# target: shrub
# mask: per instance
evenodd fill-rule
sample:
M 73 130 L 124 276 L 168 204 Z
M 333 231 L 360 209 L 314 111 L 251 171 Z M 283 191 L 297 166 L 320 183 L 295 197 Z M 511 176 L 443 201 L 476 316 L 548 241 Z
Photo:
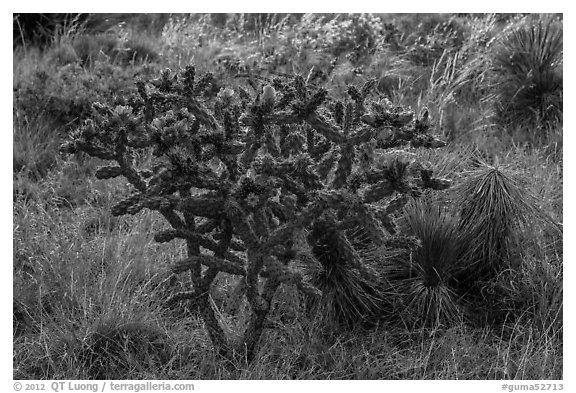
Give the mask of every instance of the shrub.
M 458 17 L 453 16 L 448 18 L 440 14 L 426 16 L 416 27 L 414 32 L 410 32 L 407 39 L 407 54 L 414 64 L 428 66 L 432 66 L 442 55 L 446 51 L 456 51 L 461 48 L 465 39 L 465 27 Z
M 371 14 L 306 14 L 298 21 L 297 32 L 293 38 L 294 44 L 299 47 L 304 47 L 330 54 L 334 57 L 345 57 L 355 66 L 359 65 L 375 50 L 384 26 L 380 18 Z M 283 33 L 287 34 L 296 27 L 287 25 Z
M 358 274 L 371 275 L 370 268 L 347 237 L 346 231 L 359 226 L 365 230 L 370 243 L 391 249 L 406 249 L 414 246 L 415 240 L 398 232 L 391 215 L 407 201 L 399 195 L 419 196 L 422 188 L 442 189 L 449 186 L 449 182 L 431 177 L 433 172 L 420 163 L 397 161 L 379 165 L 375 157 L 390 149 L 410 144 L 414 147 L 441 147 L 445 144 L 430 135 L 427 113 L 417 118 L 410 112 L 384 101 L 370 99 L 374 83 L 367 83 L 360 89 L 350 85 L 346 101 L 323 105 L 328 99 L 326 90 L 308 85 L 300 75 L 286 81 L 276 77 L 269 85 L 257 88 L 258 94 L 253 98 L 243 89 L 222 89 L 215 99 L 207 100 L 201 95 L 210 87 L 212 78 L 209 74 L 199 78 L 191 65 L 175 76 L 168 70 L 151 83 L 137 82 L 139 96 L 117 106 L 94 104 L 92 117 L 77 130 L 63 147 L 66 152 L 83 151 L 93 156 L 116 163 L 97 169 L 96 178 L 105 179 L 124 176 L 131 184 L 135 193 L 112 208 L 113 215 L 134 214 L 143 209 L 157 210 L 173 228 L 159 233 L 154 238 L 161 243 L 183 238 L 189 256 L 173 264 L 173 273 L 190 272 L 194 288 L 170 298 L 169 302 L 188 301 L 200 312 L 214 347 L 228 359 L 238 352 L 249 361 L 253 360 L 276 291 L 281 283 L 293 285 L 309 297 L 322 295 L 297 265 L 317 265 L 316 240 L 322 236 L 305 237 L 305 231 L 324 222 L 334 222 L 337 231 L 328 241 Z M 219 272 L 245 277 L 245 295 L 251 307 L 249 321 L 238 346 L 225 335 L 209 300 L 209 290 Z M 155 158 L 151 168 L 135 168 L 133 154 L 142 149 L 151 150 Z M 389 199 L 382 207 L 378 202 Z
M 359 63 L 365 56 L 371 53 L 375 50 L 378 38 L 382 32 L 383 25 L 380 19 L 370 14 L 353 14 L 341 19 L 337 17 L 328 22 L 324 28 L 325 32 L 323 46 L 330 49 L 332 54 L 337 57 L 343 54 L 347 54 L 350 61 L 355 65 Z

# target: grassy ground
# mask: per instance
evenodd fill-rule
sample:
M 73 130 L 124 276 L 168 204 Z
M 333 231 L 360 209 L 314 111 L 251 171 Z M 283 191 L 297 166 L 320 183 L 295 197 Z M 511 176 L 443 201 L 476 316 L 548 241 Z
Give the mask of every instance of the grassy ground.
M 225 29 L 216 16 L 159 18 L 154 31 L 141 27 L 152 24 L 135 17 L 126 24 L 108 22 L 106 29 L 72 29 L 57 31 L 41 49 L 31 45 L 14 47 L 13 194 L 13 379 L 23 379 L 421 379 L 563 379 L 563 375 L 562 130 L 562 70 L 553 65 L 554 75 L 540 80 L 550 100 L 542 111 L 537 91 L 524 94 L 521 108 L 532 105 L 533 110 L 519 115 L 530 122 L 517 125 L 503 104 L 517 86 L 500 86 L 503 78 L 511 79 L 503 60 L 507 31 L 525 25 L 532 26 L 547 18 L 387 15 L 346 18 L 274 15 L 265 17 L 231 16 Z M 98 161 L 79 155 L 66 160 L 58 155 L 58 147 L 69 132 L 89 116 L 92 101 L 113 102 L 135 88 L 134 79 L 151 77 L 164 67 L 178 68 L 190 62 L 214 73 L 220 86 L 245 84 L 244 74 L 267 76 L 279 73 L 302 73 L 337 97 L 347 84 L 377 78 L 380 91 L 387 93 L 391 101 L 419 110 L 428 106 L 439 133 L 450 142 L 446 149 L 407 152 L 431 163 L 437 174 L 462 185 L 480 160 L 500 165 L 520 179 L 524 191 L 534 196 L 537 209 L 549 221 L 537 221 L 535 215 L 518 235 L 521 240 L 520 263 L 486 288 L 502 295 L 493 305 L 495 316 L 486 317 L 478 311 L 481 323 L 455 319 L 449 325 L 430 328 L 406 328 L 385 319 L 368 328 L 326 330 L 323 320 L 304 314 L 302 300 L 291 287 L 280 287 L 272 317 L 275 326 L 263 335 L 257 359 L 248 366 L 241 360 L 226 362 L 216 356 L 200 318 L 184 306 L 167 307 L 163 300 L 188 284 L 185 277 L 175 282 L 167 274 L 169 263 L 186 255 L 182 243 L 156 244 L 152 235 L 168 225 L 153 212 L 144 211 L 134 216 L 112 217 L 111 207 L 130 191 L 124 181 L 97 181 L 93 175 Z M 233 338 L 244 328 L 247 304 L 234 301 L 235 278 L 221 276 L 211 294 L 213 305 L 226 332 Z M 457 187 L 438 198 L 453 202 L 459 196 Z M 554 21 L 550 36 L 563 26 L 561 21 Z M 375 25 L 383 31 L 371 36 Z

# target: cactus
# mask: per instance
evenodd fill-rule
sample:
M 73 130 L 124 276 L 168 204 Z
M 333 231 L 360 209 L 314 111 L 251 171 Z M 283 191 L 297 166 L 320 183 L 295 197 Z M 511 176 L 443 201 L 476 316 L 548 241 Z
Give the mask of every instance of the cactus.
M 301 76 L 285 80 L 278 78 L 261 89 L 262 94 L 252 98 L 245 90 L 222 89 L 216 97 L 208 99 L 201 95 L 214 80 L 209 73 L 200 77 L 191 65 L 180 73 L 165 72 L 152 83 L 137 82 L 139 97 L 129 106 L 110 107 L 95 103 L 93 117 L 80 127 L 62 147 L 63 152 L 82 152 L 114 163 L 98 170 L 95 175 L 102 180 L 123 175 L 133 187 L 133 194 L 112 208 L 114 215 L 134 214 L 143 209 L 157 210 L 173 228 L 155 235 L 156 242 L 182 241 L 186 242 L 188 257 L 172 265 L 172 273 L 190 272 L 193 288 L 168 300 L 172 302 L 195 300 L 214 346 L 221 355 L 229 358 L 241 349 L 249 362 L 254 358 L 276 290 L 281 285 L 294 285 L 307 296 L 322 297 L 321 290 L 306 273 L 306 266 L 327 264 L 330 255 L 317 250 L 332 248 L 346 264 L 365 280 L 371 292 L 379 280 L 352 236 L 360 227 L 368 243 L 392 249 L 414 247 L 417 241 L 397 233 L 392 214 L 406 203 L 408 197 L 417 197 L 422 188 L 442 189 L 449 185 L 447 181 L 433 178 L 430 170 L 411 162 L 392 161 L 388 166 L 375 165 L 374 154 L 385 154 L 385 148 L 404 146 L 440 147 L 445 144 L 429 134 L 428 122 L 415 119 L 414 113 L 370 100 L 372 83 L 368 83 L 359 90 L 351 86 L 349 93 L 353 101 L 331 103 L 326 90 L 309 86 Z M 231 344 L 220 325 L 207 295 L 218 272 L 245 277 L 246 297 L 251 307 L 251 314 L 240 348 Z M 155 156 L 153 169 L 137 170 L 133 158 L 135 151 L 150 149 Z M 373 305 L 377 295 L 369 293 L 364 300 Z M 303 230 L 311 235 L 302 237 Z M 320 228 L 330 228 L 326 234 Z

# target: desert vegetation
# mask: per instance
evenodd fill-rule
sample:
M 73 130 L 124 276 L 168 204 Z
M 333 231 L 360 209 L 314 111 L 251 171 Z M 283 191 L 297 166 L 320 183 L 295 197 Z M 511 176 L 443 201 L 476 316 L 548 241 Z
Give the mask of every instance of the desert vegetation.
M 26 379 L 563 379 L 562 144 L 563 56 L 562 14 L 14 14 L 13 86 L 13 378 Z

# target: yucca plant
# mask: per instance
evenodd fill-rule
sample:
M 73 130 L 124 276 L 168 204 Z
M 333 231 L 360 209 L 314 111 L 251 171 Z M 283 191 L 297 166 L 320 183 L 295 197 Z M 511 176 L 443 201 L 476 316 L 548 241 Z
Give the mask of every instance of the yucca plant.
M 537 211 L 535 202 L 522 186 L 519 179 L 511 173 L 506 173 L 503 168 L 484 165 L 478 170 L 469 174 L 458 190 L 458 200 L 457 205 L 460 209 L 459 229 L 468 240 L 468 248 L 463 257 L 466 262 L 466 275 L 473 279 L 479 279 L 511 267 L 511 258 L 514 251 L 513 238 L 516 234 L 517 229 L 530 223 L 532 217 Z
M 557 125 L 562 123 L 563 100 L 563 77 L 562 73 L 563 55 L 563 35 L 562 22 L 550 17 L 543 17 L 535 21 L 527 19 L 512 29 L 504 32 L 502 37 L 496 43 L 493 62 L 495 75 L 494 84 L 496 100 L 496 110 L 499 121 L 502 125 L 509 127 L 532 127 L 544 128 L 551 125 Z
M 460 255 L 461 261 L 456 275 L 458 291 L 469 299 L 479 317 L 501 322 L 517 313 L 513 311 L 518 305 L 517 287 L 522 284 L 517 281 L 525 267 L 524 256 L 519 246 L 527 247 L 536 227 L 546 226 L 561 234 L 561 230 L 555 222 L 538 208 L 537 200 L 529 191 L 519 175 L 509 168 L 497 165 L 491 166 L 480 162 L 480 167 L 468 175 L 461 185 L 455 190 L 458 195 L 456 204 L 460 209 L 458 228 L 462 242 L 466 247 Z
M 391 313 L 386 294 L 381 284 L 382 278 L 376 264 L 379 257 L 378 252 L 363 228 L 357 227 L 343 233 L 336 228 L 334 220 L 324 219 L 316 222 L 308 235 L 308 240 L 311 245 L 315 263 L 306 265 L 303 269 L 307 274 L 311 283 L 322 291 L 322 297 L 309 299 L 308 305 L 309 312 L 313 314 L 325 329 L 336 328 L 349 328 L 359 324 L 367 325 L 372 323 L 383 316 Z M 362 265 L 356 265 L 351 257 L 351 253 L 362 260 Z
M 455 274 L 458 270 L 459 259 L 464 245 L 460 237 L 457 220 L 437 204 L 418 202 L 407 205 L 400 225 L 404 231 L 418 239 L 418 246 L 411 252 L 404 251 L 383 261 L 386 291 L 395 309 L 394 316 L 403 324 L 409 327 L 419 326 L 434 327 L 454 324 L 461 320 L 464 312 L 463 303 L 454 286 Z

